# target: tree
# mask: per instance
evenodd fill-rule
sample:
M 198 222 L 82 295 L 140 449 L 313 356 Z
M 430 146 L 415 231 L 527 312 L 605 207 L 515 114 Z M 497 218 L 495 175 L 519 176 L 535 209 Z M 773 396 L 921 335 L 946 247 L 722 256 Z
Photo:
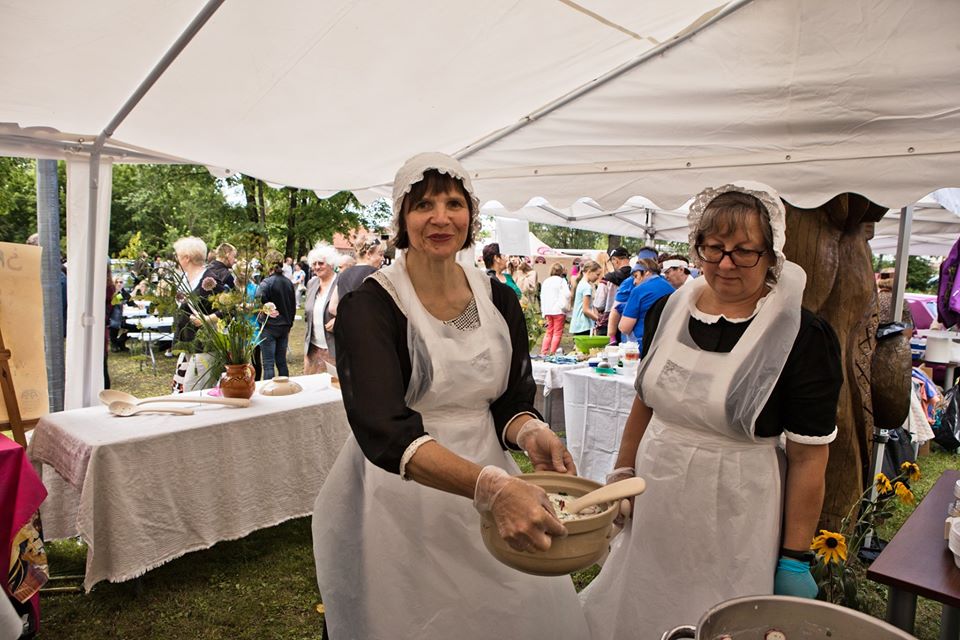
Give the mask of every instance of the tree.
M 245 218 L 243 209 L 228 205 L 224 193 L 226 184 L 211 175 L 204 167 L 189 165 L 138 165 L 120 164 L 113 167 L 113 192 L 111 208 L 110 253 L 114 254 L 127 245 L 135 232 L 141 232 L 143 249 L 152 254 L 170 255 L 172 242 L 185 235 L 193 235 L 203 238 L 210 247 L 230 238 L 241 228 Z

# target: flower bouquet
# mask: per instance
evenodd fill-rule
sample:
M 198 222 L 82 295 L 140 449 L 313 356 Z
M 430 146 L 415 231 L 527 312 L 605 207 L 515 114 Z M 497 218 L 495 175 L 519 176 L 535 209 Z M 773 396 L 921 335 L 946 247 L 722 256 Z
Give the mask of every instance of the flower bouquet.
M 519 300 L 524 316 L 528 339 L 528 347 L 531 352 L 545 332 L 545 322 L 540 312 L 539 306 L 535 301 L 531 301 L 524 297 Z
M 238 274 L 238 288 L 230 290 L 211 276 L 205 276 L 196 290 L 191 290 L 183 273 L 169 269 L 160 271 L 157 289 L 160 297 L 175 298 L 182 321 L 178 325 L 176 348 L 182 352 L 206 354 L 207 367 L 199 381 L 201 387 L 212 386 L 211 381 L 219 380 L 223 395 L 229 397 L 251 397 L 255 383 L 251 364 L 255 348 L 261 343 L 263 329 L 269 318 L 277 314 L 276 307 L 271 302 L 261 307 L 247 291 L 245 274 Z M 243 389 L 230 390 L 241 382 Z
M 841 522 L 839 533 L 823 530 L 813 540 L 811 548 L 816 554 L 817 561 L 812 573 L 820 588 L 820 598 L 835 604 L 839 604 L 858 610 L 861 604 L 857 586 L 860 571 L 858 555 L 868 534 L 892 515 L 897 499 L 904 504 L 914 504 L 915 498 L 907 483 L 921 478 L 919 466 L 912 462 L 904 462 L 900 468 L 900 473 L 891 480 L 882 472 L 875 477 L 874 484 L 863 493 Z M 859 509 L 859 516 L 854 522 L 854 515 Z M 876 498 L 870 498 L 875 488 Z M 849 542 L 843 531 L 850 534 Z

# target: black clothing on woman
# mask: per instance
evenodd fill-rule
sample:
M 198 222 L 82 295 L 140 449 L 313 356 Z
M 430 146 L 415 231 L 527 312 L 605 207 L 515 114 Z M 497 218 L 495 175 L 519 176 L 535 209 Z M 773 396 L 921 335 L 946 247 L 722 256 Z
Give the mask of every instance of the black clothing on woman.
M 832 435 L 836 427 L 836 410 L 841 386 L 843 382 L 839 341 L 831 326 L 821 317 L 803 307 L 799 331 L 783 370 L 767 402 L 756 420 L 755 433 L 757 437 L 779 436 L 784 430 L 800 436 L 821 437 Z M 717 353 L 730 353 L 753 320 L 730 322 L 721 317 L 716 323 L 709 324 L 690 316 L 688 327 L 692 339 L 701 350 Z M 663 310 L 670 296 L 665 296 L 654 304 L 645 317 L 642 358 L 646 356 L 660 322 Z
M 340 299 L 338 315 L 343 316 L 345 310 L 351 322 L 337 322 L 335 326 L 336 343 L 351 346 L 337 350 L 336 359 L 347 416 L 355 437 L 366 458 L 388 472 L 399 473 L 401 457 L 413 441 L 426 434 L 420 414 L 405 405 L 404 396 L 412 374 L 410 355 L 407 345 L 407 319 L 388 292 L 375 279 L 366 279 L 357 290 Z M 543 419 L 533 406 L 536 389 L 529 357 L 526 326 L 516 293 L 506 285 L 492 280 L 492 301 L 507 323 L 511 335 L 512 355 L 507 389 L 490 407 L 498 438 L 503 443 L 502 433 L 507 424 L 517 413 L 526 412 Z

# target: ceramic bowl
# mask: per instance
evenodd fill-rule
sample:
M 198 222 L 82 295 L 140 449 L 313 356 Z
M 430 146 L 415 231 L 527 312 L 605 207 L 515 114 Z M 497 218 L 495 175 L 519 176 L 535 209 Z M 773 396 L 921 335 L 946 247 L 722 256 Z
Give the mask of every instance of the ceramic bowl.
M 261 395 L 272 396 L 280 396 L 291 395 L 302 391 L 302 386 L 298 383 L 285 376 L 277 376 L 270 381 L 263 385 L 260 391 Z
M 612 523 L 617 511 L 614 503 L 607 503 L 605 511 L 565 523 L 568 533 L 566 537 L 553 539 L 551 547 L 546 551 L 515 551 L 498 534 L 496 525 L 490 512 L 485 512 L 481 519 L 481 534 L 488 551 L 500 562 L 525 573 L 543 576 L 555 576 L 564 575 L 589 567 L 601 559 L 607 550 L 612 532 Z M 583 478 L 551 472 L 536 472 L 517 476 L 542 488 L 549 493 L 564 492 L 575 498 L 601 487 L 599 483 Z

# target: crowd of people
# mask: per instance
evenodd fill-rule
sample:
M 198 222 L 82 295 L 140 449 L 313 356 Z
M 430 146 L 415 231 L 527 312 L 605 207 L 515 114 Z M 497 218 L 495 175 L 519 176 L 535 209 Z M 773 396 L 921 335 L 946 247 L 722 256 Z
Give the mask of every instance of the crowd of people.
M 529 304 L 536 304 L 543 318 L 545 331 L 539 354 L 545 356 L 556 353 L 569 321 L 569 333 L 575 336 L 586 335 L 609 336 L 609 343 L 634 342 L 642 349 L 645 315 L 660 298 L 669 294 L 700 273 L 683 255 L 659 252 L 649 247 L 644 247 L 633 257 L 625 247 L 617 247 L 605 252 L 600 250 L 590 257 L 574 258 L 569 274 L 561 262 L 549 263 L 548 274 L 541 284 L 529 257 L 501 255 L 498 242 L 483 247 L 482 259 L 488 275 L 505 284 Z

